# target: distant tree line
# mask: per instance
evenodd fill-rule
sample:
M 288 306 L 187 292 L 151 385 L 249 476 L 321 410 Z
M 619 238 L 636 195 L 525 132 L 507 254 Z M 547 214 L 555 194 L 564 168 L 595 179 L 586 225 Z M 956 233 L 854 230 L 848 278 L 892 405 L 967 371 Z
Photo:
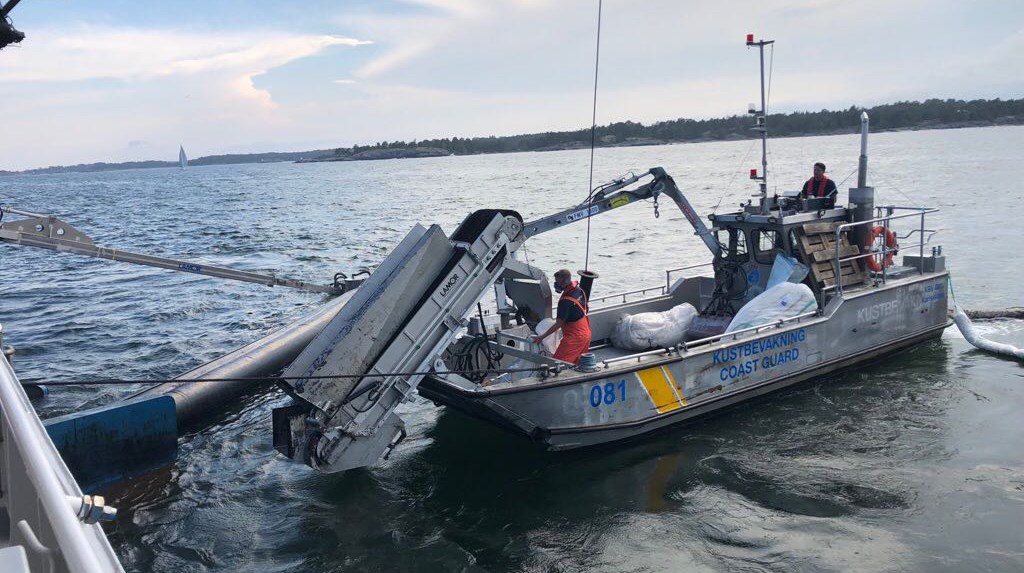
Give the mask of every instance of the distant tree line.
M 841 111 L 796 112 L 785 114 L 769 114 L 767 122 L 771 136 L 792 136 L 843 133 L 859 130 L 861 111 L 868 111 L 873 131 L 881 131 L 914 128 L 959 127 L 983 125 L 1024 123 L 1024 99 L 1004 100 L 981 100 L 929 99 L 923 102 L 904 101 L 867 108 L 853 106 Z M 597 127 L 595 137 L 597 146 L 627 145 L 631 143 L 648 143 L 705 141 L 750 138 L 755 135 L 751 128 L 753 121 L 748 115 L 734 115 L 723 118 L 697 120 L 684 118 L 658 122 L 648 125 L 631 121 L 619 122 Z M 589 146 L 592 130 L 585 128 L 579 130 L 516 135 L 463 138 L 459 137 L 408 141 L 384 141 L 373 144 L 334 149 L 333 156 L 343 157 L 374 149 L 405 149 L 421 147 L 442 149 L 457 155 L 516 152 Z
M 1024 99 L 984 100 L 929 99 L 922 102 L 904 101 L 867 108 L 853 106 L 844 110 L 770 114 L 767 120 L 770 136 L 778 137 L 856 132 L 859 128 L 861 111 L 869 112 L 873 131 L 1024 124 Z M 591 140 L 591 129 L 585 128 L 579 130 L 516 135 L 381 142 L 329 150 L 220 155 L 201 157 L 188 161 L 191 166 L 346 158 L 366 151 L 392 149 L 435 149 L 458 155 L 536 151 L 588 147 Z M 748 115 L 735 115 L 723 118 L 698 120 L 681 118 L 647 125 L 628 121 L 596 127 L 595 142 L 596 146 L 636 145 L 678 142 L 708 141 L 751 138 L 753 121 Z M 47 173 L 177 166 L 177 161 L 138 161 L 122 163 L 97 163 L 28 170 L 21 173 Z M 0 171 L 0 175 L 10 175 L 14 172 Z
M 206 156 L 188 160 L 189 166 L 233 164 L 266 163 L 289 161 L 295 161 L 324 155 L 330 153 L 330 149 L 298 152 L 276 152 L 245 154 L 230 154 Z M 146 160 L 116 163 L 101 162 L 66 166 L 54 166 L 28 170 L 20 172 L 25 174 L 37 174 L 79 172 L 94 172 L 135 169 L 178 167 L 179 161 Z M 0 171 L 0 175 L 15 175 L 19 172 Z

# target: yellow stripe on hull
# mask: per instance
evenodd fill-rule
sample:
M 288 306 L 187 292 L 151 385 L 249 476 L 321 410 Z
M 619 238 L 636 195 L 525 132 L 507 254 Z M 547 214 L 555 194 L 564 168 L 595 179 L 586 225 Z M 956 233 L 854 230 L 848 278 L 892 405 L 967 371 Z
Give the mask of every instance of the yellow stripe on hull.
M 670 370 L 666 367 L 662 365 L 661 370 L 663 371 L 671 389 L 678 399 L 682 406 L 686 406 L 687 402 L 683 396 L 680 388 L 677 384 Z
M 685 403 L 675 389 L 675 383 L 667 369 L 659 367 L 654 367 L 636 372 L 638 378 L 650 397 L 658 413 L 668 412 L 681 408 Z

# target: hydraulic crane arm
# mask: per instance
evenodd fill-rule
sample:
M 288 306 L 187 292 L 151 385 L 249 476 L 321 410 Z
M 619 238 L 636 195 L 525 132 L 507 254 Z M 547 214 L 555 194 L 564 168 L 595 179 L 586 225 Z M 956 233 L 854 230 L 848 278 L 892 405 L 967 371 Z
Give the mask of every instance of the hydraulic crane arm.
M 0 242 L 46 249 L 111 260 L 186 272 L 220 278 L 273 286 L 281 286 L 329 294 L 341 294 L 359 286 L 364 280 L 337 276 L 333 285 L 317 285 L 298 280 L 204 264 L 138 253 L 96 245 L 92 239 L 82 232 L 55 216 L 32 213 L 5 206 L 0 209 L 0 217 L 5 213 L 21 215 L 28 218 L 0 223 Z
M 663 168 L 655 167 L 641 174 L 630 174 L 615 180 L 597 189 L 590 200 L 559 212 L 524 224 L 524 234 L 527 238 L 568 225 L 611 210 L 645 199 L 657 199 L 662 193 L 672 199 L 713 255 L 718 255 L 720 246 L 717 240 L 699 217 L 685 196 Z M 632 189 L 627 188 L 650 175 L 652 180 Z

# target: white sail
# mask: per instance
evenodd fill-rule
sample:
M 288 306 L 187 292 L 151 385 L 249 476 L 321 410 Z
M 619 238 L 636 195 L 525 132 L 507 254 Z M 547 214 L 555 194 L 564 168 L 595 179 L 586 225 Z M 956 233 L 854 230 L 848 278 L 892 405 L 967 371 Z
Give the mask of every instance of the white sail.
M 179 157 L 180 167 L 183 169 L 188 166 L 188 160 L 185 152 L 182 145 L 180 146 Z

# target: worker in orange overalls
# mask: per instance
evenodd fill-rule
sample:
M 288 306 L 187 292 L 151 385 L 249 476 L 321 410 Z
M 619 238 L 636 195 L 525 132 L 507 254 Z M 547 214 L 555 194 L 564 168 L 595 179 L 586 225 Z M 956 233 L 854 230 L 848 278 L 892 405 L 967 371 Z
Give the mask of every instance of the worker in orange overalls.
M 579 360 L 580 356 L 588 351 L 591 339 L 591 333 L 589 319 L 587 315 L 588 309 L 587 297 L 584 291 L 577 282 L 573 281 L 571 272 L 566 269 L 561 269 L 555 273 L 554 289 L 561 294 L 558 304 L 555 323 L 545 332 L 533 337 L 534 343 L 538 343 L 561 328 L 563 337 L 553 357 L 566 362 L 575 363 Z

